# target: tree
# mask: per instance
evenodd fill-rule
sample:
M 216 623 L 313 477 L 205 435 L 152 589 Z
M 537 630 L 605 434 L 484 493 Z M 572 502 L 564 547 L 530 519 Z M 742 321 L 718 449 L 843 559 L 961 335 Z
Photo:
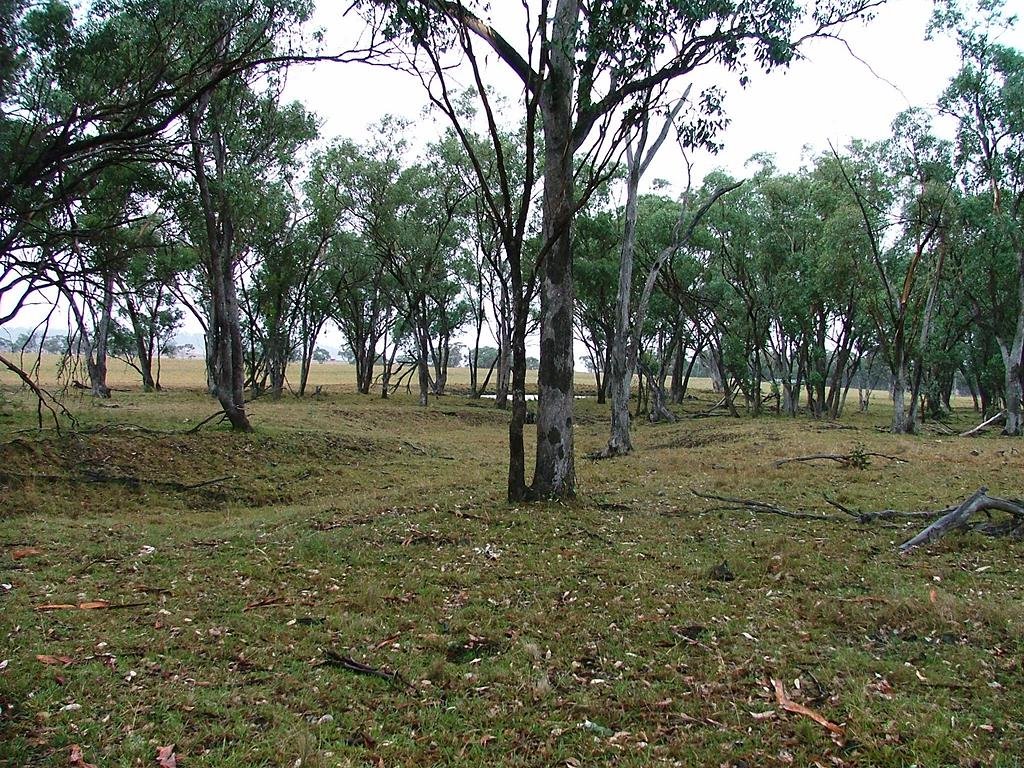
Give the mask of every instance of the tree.
M 1014 24 L 1014 18 L 1005 16 L 1001 0 L 977 2 L 977 13 L 967 14 L 960 2 L 949 0 L 938 5 L 931 27 L 932 31 L 943 31 L 954 36 L 960 51 L 960 69 L 939 99 L 940 111 L 957 119 L 957 165 L 967 195 L 986 197 L 990 208 L 983 238 L 995 240 L 974 250 L 981 259 L 976 266 L 992 283 L 987 313 L 978 313 L 978 320 L 992 330 L 1005 368 L 1006 435 L 1024 435 L 1024 413 L 1021 402 L 1024 395 L 1024 198 L 1024 53 L 998 42 L 998 32 Z M 983 304 L 981 294 L 974 292 L 974 302 L 979 311 Z
M 543 168 L 540 331 L 541 359 L 538 382 L 537 443 L 533 482 L 528 490 L 518 471 L 516 433 L 511 431 L 509 498 L 573 496 L 575 489 L 573 429 L 573 297 L 571 225 L 575 214 L 595 185 L 589 181 L 577 186 L 578 167 L 604 168 L 616 153 L 639 108 L 657 108 L 665 97 L 667 84 L 712 62 L 741 71 L 749 59 L 768 68 L 790 62 L 801 39 L 860 15 L 879 3 L 868 0 L 816 4 L 810 14 L 793 4 L 762 0 L 697 6 L 662 0 L 635 3 L 562 1 L 533 8 L 524 3 L 526 22 L 525 49 L 518 50 L 470 5 L 446 0 L 404 0 L 400 2 L 367 2 L 361 5 L 371 11 L 383 9 L 376 17 L 404 35 L 431 64 L 432 71 L 443 79 L 446 73 L 439 59 L 454 47 L 465 54 L 481 95 L 484 77 L 472 36 L 488 47 L 521 82 L 527 127 L 538 124 L 543 134 Z M 697 101 L 712 108 L 719 102 L 714 90 Z M 515 249 L 506 248 L 506 256 L 515 261 Z M 526 324 L 524 312 L 515 322 Z M 796 29 L 807 21 L 807 30 Z
M 945 244 L 951 195 L 951 172 L 947 156 L 948 146 L 931 135 L 925 116 L 918 110 L 909 110 L 893 121 L 894 138 L 882 144 L 863 148 L 852 169 L 835 153 L 841 174 L 859 206 L 878 287 L 869 293 L 868 312 L 875 326 L 877 341 L 889 365 L 892 376 L 893 409 L 892 430 L 895 434 L 917 432 L 918 397 L 923 379 L 921 355 L 928 342 L 937 309 L 936 298 L 947 251 Z
M 54 284 L 69 267 L 65 261 L 76 226 L 77 202 L 99 183 L 106 170 L 134 163 L 157 165 L 167 161 L 174 129 L 217 84 L 270 59 L 283 60 L 267 47 L 275 37 L 283 48 L 295 43 L 287 33 L 304 11 L 304 2 L 192 5 L 175 0 L 115 0 L 76 8 L 61 0 L 33 3 L 15 0 L 2 8 L 4 32 L 0 96 L 5 104 L 0 119 L 0 221 L 0 292 L 14 313 L 35 290 Z
M 298 147 L 314 133 L 313 121 L 298 104 L 281 107 L 277 99 L 281 82 L 272 78 L 263 92 L 253 90 L 256 73 L 251 71 L 248 76 L 237 75 L 202 95 L 188 115 L 183 127 L 187 143 L 191 193 L 195 198 L 187 218 L 196 250 L 200 256 L 209 302 L 209 344 L 212 354 L 215 394 L 234 430 L 251 431 L 244 405 L 245 361 L 235 269 L 248 243 L 265 186 L 287 173 Z M 216 11 L 210 11 L 207 33 L 226 59 L 230 54 L 234 34 Z M 186 45 L 209 45 L 205 39 L 188 39 Z
M 311 227 L 315 230 L 325 267 L 323 279 L 330 293 L 327 306 L 329 315 L 340 328 L 349 346 L 356 371 L 357 392 L 368 395 L 373 382 L 375 362 L 379 359 L 378 344 L 385 335 L 397 309 L 390 300 L 392 292 L 387 272 L 379 269 L 368 243 L 359 234 L 359 221 L 354 212 L 354 191 L 358 179 L 360 151 L 352 142 L 340 142 L 314 155 L 304 189 L 311 220 Z

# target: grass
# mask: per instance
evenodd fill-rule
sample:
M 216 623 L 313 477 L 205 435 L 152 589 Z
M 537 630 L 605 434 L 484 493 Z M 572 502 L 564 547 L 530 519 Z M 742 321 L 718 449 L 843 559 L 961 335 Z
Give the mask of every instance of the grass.
M 67 766 L 72 743 L 96 766 L 156 765 L 157 748 L 173 743 L 182 766 L 784 766 L 1018 766 L 1024 749 L 1024 582 L 1020 542 L 957 535 L 903 558 L 894 549 L 916 526 L 820 522 L 715 510 L 690 489 L 768 500 L 791 509 L 826 511 L 824 493 L 855 509 L 935 508 L 957 501 L 985 483 L 995 495 L 1018 496 L 1024 460 L 1019 441 L 1004 438 L 896 437 L 877 431 L 889 419 L 881 396 L 873 413 L 849 416 L 841 429 L 807 419 L 685 419 L 675 425 L 636 425 L 636 454 L 606 463 L 581 458 L 604 443 L 607 413 L 591 401 L 579 401 L 577 444 L 580 498 L 570 504 L 508 505 L 503 498 L 506 416 L 489 404 L 452 396 L 420 409 L 404 394 L 386 402 L 351 394 L 343 366 L 324 366 L 325 396 L 252 403 L 255 435 L 235 435 L 216 425 L 190 435 L 183 432 L 215 410 L 183 364 L 164 370 L 171 390 L 146 395 L 126 376 L 108 408 L 72 395 L 82 429 L 64 438 L 31 430 L 34 410 L 8 379 L 0 425 L 0 481 L 4 496 L 0 548 L 0 658 L 0 765 Z M 901 456 L 906 464 L 874 459 L 864 470 L 820 463 L 771 465 L 784 456 L 860 449 Z M 788 695 L 844 727 L 845 739 L 775 705 L 771 679 L 783 679 Z M 333 652 L 399 677 L 364 676 L 325 662 Z M 125 608 L 37 611 L 37 606 L 95 600 Z M 966 408 L 953 416 L 953 429 L 978 421 Z M 714 403 L 709 392 L 684 407 L 691 414 Z M 736 578 L 721 582 L 713 574 L 724 560 Z M 42 664 L 38 656 L 65 657 L 69 664 Z

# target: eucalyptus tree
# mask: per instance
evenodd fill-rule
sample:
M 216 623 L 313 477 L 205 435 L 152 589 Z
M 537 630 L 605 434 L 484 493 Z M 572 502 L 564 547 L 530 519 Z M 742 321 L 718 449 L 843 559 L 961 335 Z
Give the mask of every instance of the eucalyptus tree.
M 767 358 L 782 411 L 795 416 L 801 388 L 806 387 L 808 412 L 816 418 L 838 418 L 846 391 L 860 362 L 858 341 L 865 331 L 861 306 L 866 276 L 865 241 L 860 212 L 833 159 L 826 154 L 796 174 L 778 174 L 771 167 L 757 181 L 759 248 L 756 269 L 766 287 L 764 300 L 769 319 Z
M 467 192 L 458 175 L 434 163 L 408 167 L 400 174 L 396 190 L 403 196 L 395 213 L 393 239 L 377 253 L 404 295 L 409 319 L 416 342 L 421 405 L 427 405 L 428 390 L 441 395 L 446 384 L 448 357 L 453 333 L 466 322 L 467 307 L 461 296 L 461 282 L 458 275 L 461 245 L 465 238 Z
M 304 1 L 286 4 L 263 2 L 189 5 L 178 0 L 119 0 L 76 7 L 60 0 L 38 4 L 16 0 L 3 6 L 4 24 L 0 124 L 0 221 L 0 290 L 9 304 L 22 305 L 26 294 L 64 273 L 78 202 L 97 184 L 105 169 L 130 163 L 163 164 L 174 146 L 176 127 L 217 84 L 270 58 L 281 58 L 269 41 L 288 47 L 295 41 L 288 33 L 309 10 Z
M 329 160 L 329 170 L 338 183 L 330 188 L 344 214 L 348 230 L 359 237 L 376 263 L 376 269 L 389 277 L 390 303 L 401 307 L 405 329 L 412 333 L 415 346 L 413 354 L 418 372 L 420 403 L 426 405 L 433 387 L 442 389 L 447 373 L 447 357 L 453 334 L 465 322 L 467 309 L 462 300 L 459 270 L 464 268 L 461 248 L 466 238 L 468 192 L 459 173 L 434 157 L 415 164 L 407 161 L 405 143 L 396 137 L 403 125 L 387 118 L 381 125 L 379 135 L 364 148 L 348 142 L 336 148 Z M 316 172 L 323 178 L 328 166 L 321 166 Z M 396 345 L 401 334 L 392 333 L 392 342 Z
M 615 326 L 615 315 L 608 310 L 615 305 L 616 281 L 619 269 L 618 252 L 621 244 L 620 217 L 617 213 L 607 210 L 588 211 L 578 216 L 575 225 L 575 277 L 576 285 L 575 320 L 578 338 L 586 351 L 588 365 L 595 377 L 598 403 L 606 403 L 607 381 L 611 344 Z
M 484 364 L 490 367 L 486 382 L 495 371 L 495 406 L 502 409 L 507 408 L 512 381 L 514 314 L 512 273 L 507 259 L 503 258 L 503 221 L 495 211 L 494 190 L 517 186 L 517 181 L 527 174 L 524 151 L 529 145 L 524 134 L 525 125 L 512 130 L 496 127 L 490 138 L 481 135 L 476 124 L 478 116 L 473 103 L 473 92 L 469 91 L 449 105 L 456 119 L 463 121 L 458 131 L 451 127 L 434 147 L 449 168 L 457 170 L 468 193 L 470 238 L 469 259 L 473 262 L 465 280 L 465 288 L 469 298 L 474 329 L 474 344 L 468 356 L 473 397 L 479 395 L 487 385 L 479 381 L 481 339 L 484 326 L 488 324 L 497 344 L 498 355 Z M 527 248 L 521 273 L 532 273 L 531 254 Z M 492 95 L 497 108 L 504 108 L 504 101 Z M 523 303 L 528 309 L 534 297 L 530 294 Z M 529 235 L 532 222 L 528 222 L 523 236 Z
M 391 298 L 390 280 L 386 271 L 380 269 L 367 240 L 360 235 L 362 224 L 368 224 L 355 212 L 357 184 L 366 179 L 361 168 L 362 152 L 353 142 L 338 142 L 314 154 L 304 186 L 306 203 L 325 266 L 324 279 L 331 295 L 328 307 L 330 317 L 340 328 L 351 351 L 356 371 L 357 392 L 368 395 L 373 384 L 375 364 L 379 358 L 378 346 L 393 321 L 397 307 Z M 363 184 L 362 193 L 383 195 L 383 187 Z
M 74 203 L 68 220 L 74 227 L 69 233 L 69 248 L 75 259 L 73 269 L 63 269 L 54 279 L 73 319 L 70 325 L 74 351 L 84 362 L 92 394 L 107 399 L 111 394 L 106 382 L 108 348 L 115 325 L 114 313 L 120 278 L 141 258 L 151 258 L 160 244 L 158 230 L 162 221 L 154 214 L 150 194 L 157 180 L 145 165 L 126 163 L 120 166 L 109 165 L 100 172 L 91 189 Z
M 252 429 L 244 409 L 245 351 L 240 324 L 236 266 L 247 251 L 252 248 L 262 213 L 261 206 L 268 185 L 285 180 L 292 171 L 297 150 L 316 133 L 312 119 L 299 104 L 281 105 L 279 99 L 280 79 L 265 76 L 257 91 L 257 73 L 250 70 L 246 76 L 236 75 L 203 95 L 188 115 L 182 130 L 188 147 L 184 196 L 190 198 L 184 217 L 191 242 L 200 258 L 200 266 L 208 296 L 209 342 L 216 396 L 233 428 L 245 431 Z M 210 34 L 220 30 L 224 19 L 213 8 L 207 20 Z M 227 52 L 232 36 L 224 29 L 219 44 Z M 201 40 L 188 40 L 190 44 L 205 45 Z
M 893 416 L 891 429 L 895 434 L 916 432 L 923 372 L 922 351 L 927 347 L 939 307 L 936 300 L 947 254 L 946 242 L 952 198 L 948 144 L 935 138 L 922 111 L 909 109 L 893 122 L 894 137 L 880 144 L 853 146 L 853 157 L 845 158 L 833 153 L 840 171 L 859 208 L 872 264 L 874 289 L 869 291 L 866 309 L 874 324 L 877 342 L 892 373 Z
M 522 4 L 523 30 L 516 34 L 523 42 L 518 48 L 485 19 L 487 4 L 429 0 L 364 0 L 360 4 L 377 23 L 408 44 L 400 53 L 420 73 L 436 104 L 449 104 L 447 54 L 454 51 L 468 65 L 487 113 L 484 83 L 489 79 L 478 44 L 486 46 L 519 81 L 529 144 L 525 195 L 502 183 L 493 208 L 509 223 L 504 243 L 514 278 L 520 271 L 524 227 L 539 147 L 532 141 L 535 127 L 543 133 L 543 176 L 541 270 L 540 362 L 536 458 L 532 485 L 526 486 L 520 418 L 526 410 L 518 389 L 526 383 L 520 364 L 515 366 L 513 427 L 510 431 L 509 497 L 571 497 L 575 491 L 573 424 L 573 265 L 571 231 L 573 218 L 599 179 L 577 180 L 577 168 L 606 168 L 616 155 L 639 108 L 658 109 L 664 102 L 667 84 L 713 63 L 737 71 L 746 82 L 745 65 L 750 61 L 768 68 L 790 62 L 800 40 L 862 15 L 881 0 L 856 0 L 816 3 L 807 11 L 796 4 L 764 0 L 693 5 L 661 0 L 632 3 L 563 1 Z M 517 346 L 526 317 L 522 290 L 516 292 Z M 718 105 L 717 91 L 695 100 L 701 105 Z M 497 123 L 488 115 L 488 131 L 493 137 Z M 458 116 L 446 108 L 445 113 L 459 126 Z
M 249 270 L 239 270 L 240 305 L 247 320 L 242 336 L 249 341 L 246 359 L 248 382 L 256 393 L 267 390 L 274 399 L 280 397 L 284 388 L 288 363 L 298 356 L 306 374 L 317 336 L 326 318 L 323 296 L 316 292 L 323 287 L 319 279 L 323 266 L 318 245 L 309 227 L 309 219 L 289 184 L 278 181 L 264 186 L 248 217 L 245 262 Z
M 957 120 L 957 157 L 961 180 L 967 194 L 987 197 L 989 208 L 987 230 L 1001 242 L 978 250 L 990 258 L 979 262 L 978 269 L 994 284 L 992 314 L 978 318 L 993 331 L 1005 368 L 1006 434 L 1024 435 L 1024 414 L 1021 401 L 1024 394 L 1024 244 L 1024 53 L 999 42 L 999 34 L 1017 20 L 1006 14 L 1004 3 L 998 0 L 970 3 L 948 0 L 938 4 L 931 29 L 953 35 L 960 50 L 960 68 L 938 101 L 940 110 Z

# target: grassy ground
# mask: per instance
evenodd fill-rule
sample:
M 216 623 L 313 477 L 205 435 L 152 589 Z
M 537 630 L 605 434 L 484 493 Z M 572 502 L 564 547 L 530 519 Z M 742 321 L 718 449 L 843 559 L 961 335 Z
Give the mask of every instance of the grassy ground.
M 570 504 L 515 506 L 503 502 L 506 416 L 488 404 L 449 396 L 421 410 L 407 396 L 384 402 L 346 392 L 342 366 L 324 366 L 325 396 L 252 403 L 255 435 L 234 435 L 217 426 L 184 432 L 216 409 L 199 391 L 117 392 L 108 408 L 71 396 L 83 429 L 70 437 L 29 431 L 35 413 L 9 380 L 0 425 L 0 665 L 0 765 L 68 766 L 73 744 L 97 766 L 155 765 L 159 748 L 173 744 L 181 766 L 833 766 L 1017 766 L 1024 749 L 1022 543 L 960 534 L 904 558 L 894 550 L 917 526 L 823 522 L 716 510 L 690 490 L 764 499 L 797 510 L 828 511 L 824 493 L 853 509 L 932 509 L 957 501 L 984 483 L 997 495 L 1020 496 L 1024 446 L 1007 438 L 895 437 L 876 430 L 888 420 L 883 400 L 869 416 L 852 416 L 839 428 L 805 419 L 685 419 L 673 425 L 637 425 L 635 455 L 611 462 L 578 461 L 580 500 Z M 855 449 L 896 455 L 907 463 L 875 459 L 863 470 L 822 463 L 772 465 L 780 457 Z M 607 414 L 592 401 L 579 402 L 578 455 L 602 445 Z M 790 697 L 842 726 L 842 736 L 777 705 L 771 680 L 781 680 Z M 39 610 L 39 606 L 109 601 L 107 608 Z M 362 675 L 340 665 L 345 657 L 383 672 L 383 676 Z M 683 409 L 692 415 L 712 404 L 706 392 Z M 964 428 L 978 419 L 965 409 L 950 424 Z M 173 383 L 192 383 L 189 370 L 175 369 Z

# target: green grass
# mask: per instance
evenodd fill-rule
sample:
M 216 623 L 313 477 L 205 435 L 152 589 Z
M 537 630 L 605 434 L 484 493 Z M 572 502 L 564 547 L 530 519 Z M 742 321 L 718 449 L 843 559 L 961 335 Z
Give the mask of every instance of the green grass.
M 254 402 L 255 435 L 234 435 L 215 425 L 191 436 L 182 432 L 216 409 L 202 393 L 175 390 L 156 394 L 117 392 L 111 409 L 73 398 L 83 431 L 65 438 L 29 431 L 34 415 L 25 396 L 7 391 L 11 414 L 0 417 L 0 484 L 2 491 L 0 627 L 0 765 L 67 766 L 72 743 L 97 766 L 155 765 L 158 747 L 173 743 L 182 766 L 586 766 L 809 766 L 1017 766 L 1024 751 L 1024 581 L 1020 542 L 957 534 L 907 557 L 894 550 L 917 526 L 819 522 L 712 509 L 689 489 L 763 499 L 794 509 L 828 511 L 823 494 L 859 509 L 940 507 L 986 484 L 996 495 L 1019 496 L 1024 450 L 1019 441 L 992 436 L 967 441 L 938 434 L 899 438 L 876 431 L 889 418 L 879 397 L 875 413 L 851 416 L 842 430 L 805 419 L 686 419 L 674 425 L 637 424 L 634 456 L 596 463 L 581 458 L 604 443 L 607 413 L 593 402 L 580 402 L 577 440 L 580 498 L 571 504 L 508 505 L 504 500 L 506 415 L 485 404 L 449 396 L 422 410 L 405 396 L 386 402 L 339 392 L 317 399 Z M 778 457 L 859 448 L 904 457 L 904 465 L 875 459 L 863 470 L 817 463 L 771 466 Z M 782 679 L 790 696 L 845 728 L 841 741 L 808 718 L 780 711 L 771 689 L 771 678 Z M 359 675 L 325 662 L 329 651 L 400 676 L 394 680 Z M 38 605 L 104 599 L 122 608 L 39 612 Z M 718 582 L 710 571 L 725 559 L 737 578 Z M 42 664 L 39 654 L 70 657 L 67 667 Z M 976 423 L 966 410 L 954 416 L 953 428 Z M 40 553 L 14 559 L 14 551 L 28 546 Z M 708 393 L 689 412 L 712 404 Z

